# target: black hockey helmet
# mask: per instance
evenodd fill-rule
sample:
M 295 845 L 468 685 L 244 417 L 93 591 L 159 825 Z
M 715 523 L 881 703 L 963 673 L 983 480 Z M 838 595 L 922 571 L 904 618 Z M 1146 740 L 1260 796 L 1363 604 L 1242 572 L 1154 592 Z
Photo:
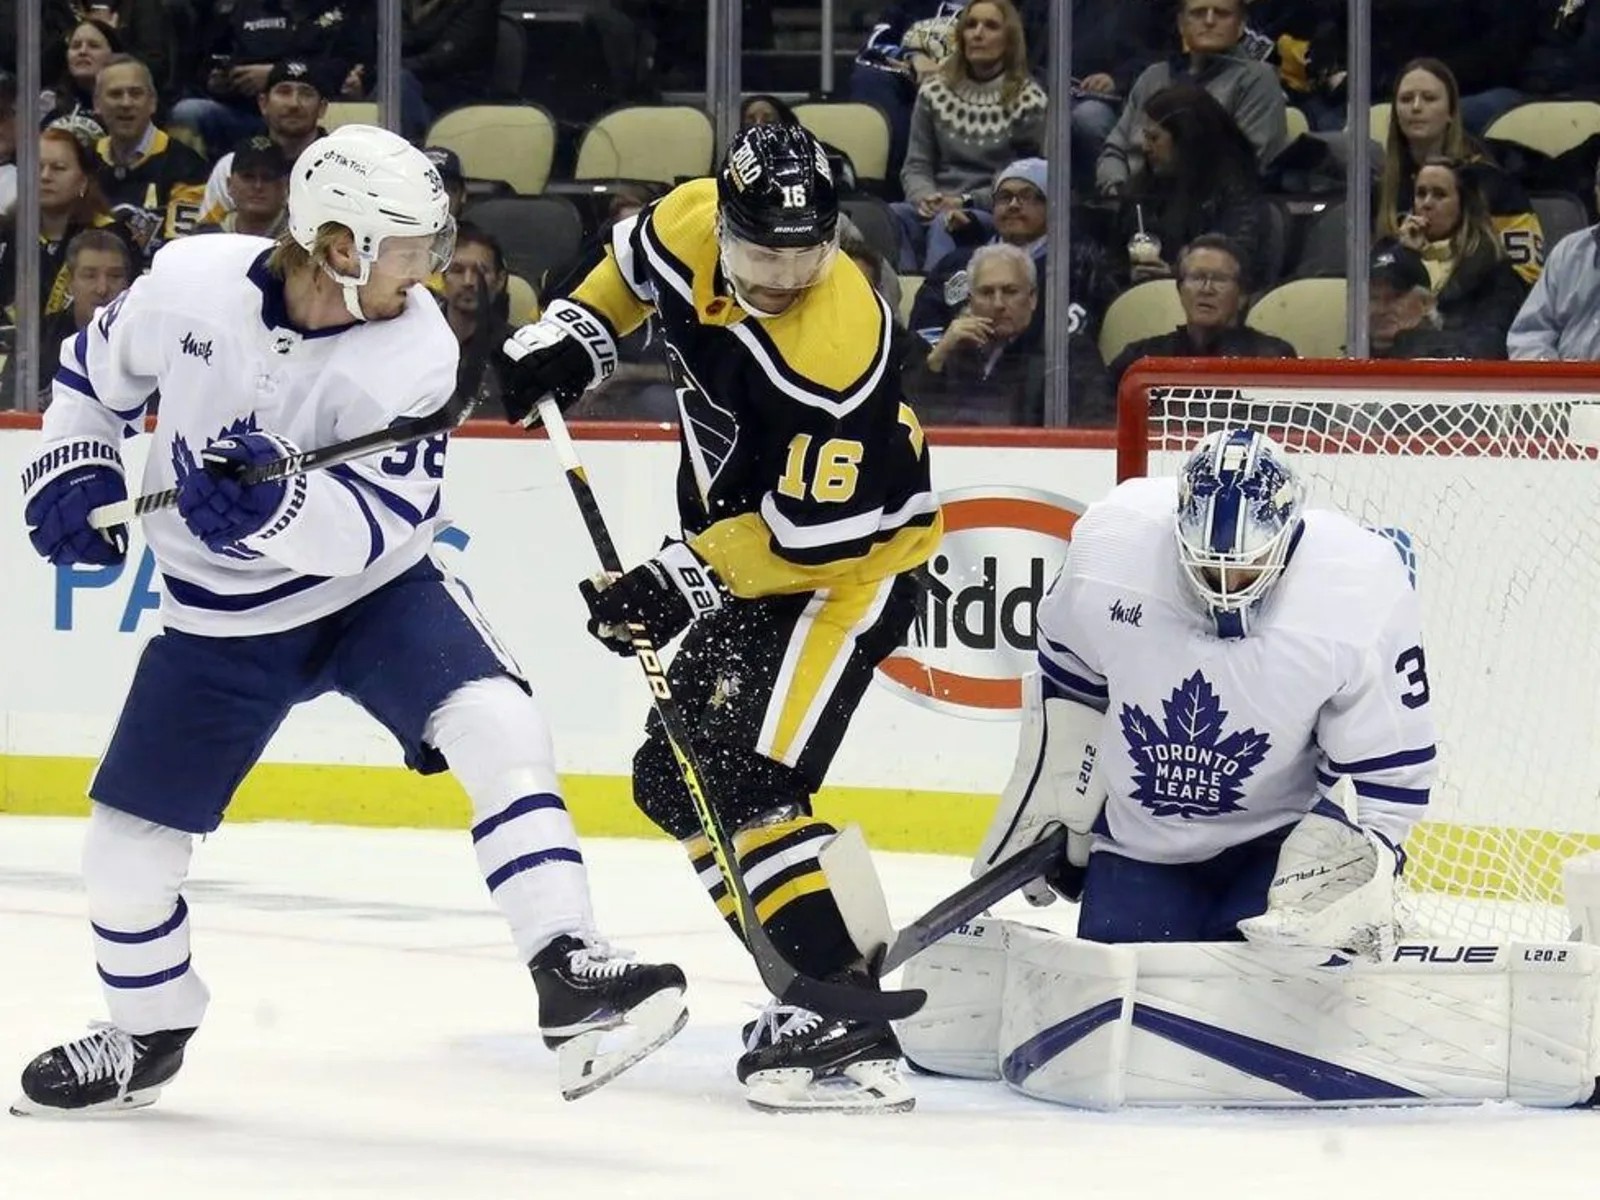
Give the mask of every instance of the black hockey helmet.
M 734 136 L 718 180 L 721 217 L 727 232 L 750 243 L 771 248 L 805 248 L 835 240 L 839 211 L 837 191 L 827 157 L 814 136 L 802 126 L 771 123 L 747 127 Z

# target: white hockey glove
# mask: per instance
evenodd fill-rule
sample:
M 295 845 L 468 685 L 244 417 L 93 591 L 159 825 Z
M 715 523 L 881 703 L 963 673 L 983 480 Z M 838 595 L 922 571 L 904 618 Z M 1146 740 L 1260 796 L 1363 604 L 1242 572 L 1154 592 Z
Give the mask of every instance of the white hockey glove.
M 1003 859 L 1043 837 L 1052 825 L 1061 824 L 1068 830 L 1067 862 L 1049 881 L 1039 878 L 1022 887 L 1023 895 L 1037 907 L 1053 903 L 1058 891 L 1074 900 L 1081 889 L 1082 868 L 1087 864 L 1092 829 L 1104 806 L 1106 791 L 1095 765 L 1105 715 L 1076 701 L 1043 697 L 1039 673 L 1031 671 L 1022 678 L 1023 714 L 1015 766 L 971 870 L 976 878 Z
M 1391 949 L 1396 937 L 1395 884 L 1399 861 L 1394 847 L 1380 835 L 1332 816 L 1311 811 L 1295 826 L 1281 847 L 1276 874 L 1269 888 L 1266 913 L 1239 921 L 1238 928 L 1250 942 L 1335 949 L 1374 959 Z

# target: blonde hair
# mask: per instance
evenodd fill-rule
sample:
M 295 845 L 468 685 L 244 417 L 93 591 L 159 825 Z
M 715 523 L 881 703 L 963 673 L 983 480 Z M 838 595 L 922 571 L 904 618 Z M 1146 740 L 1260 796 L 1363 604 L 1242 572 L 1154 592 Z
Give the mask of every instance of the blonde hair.
M 267 269 L 280 280 L 286 280 L 293 272 L 312 265 L 329 261 L 333 245 L 342 236 L 353 236 L 347 227 L 337 222 L 328 222 L 319 227 L 313 246 L 309 251 L 299 244 L 289 230 L 280 233 L 267 261 Z
M 954 47 L 940 66 L 940 77 L 949 86 L 953 87 L 972 78 L 962 35 L 973 8 L 980 4 L 987 4 L 1000 10 L 1005 36 L 1005 47 L 1002 58 L 1002 73 L 1001 107 L 1007 110 L 1014 108 L 1031 79 L 1028 69 L 1026 38 L 1020 15 L 1012 0 L 970 0 L 956 17 Z

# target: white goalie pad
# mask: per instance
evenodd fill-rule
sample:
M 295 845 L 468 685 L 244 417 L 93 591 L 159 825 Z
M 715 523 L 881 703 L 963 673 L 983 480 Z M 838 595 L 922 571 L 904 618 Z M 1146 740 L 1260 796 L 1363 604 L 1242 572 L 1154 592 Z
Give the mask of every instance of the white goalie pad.
M 1592 853 L 1570 859 L 1563 865 L 1563 889 L 1572 929 L 1572 940 L 1600 945 L 1600 853 Z
M 819 863 L 839 912 L 853 943 L 866 961 L 871 962 L 884 950 L 893 936 L 894 931 L 882 885 L 860 826 L 852 823 L 827 842 L 818 853 Z
M 931 1073 L 972 1079 L 999 1080 L 998 1046 L 1008 946 L 1012 921 L 981 919 L 968 922 L 910 960 L 903 971 L 901 987 L 926 989 L 929 999 L 916 1014 L 894 1026 L 904 1054 L 916 1067 Z
M 1004 858 L 1042 838 L 1051 825 L 1062 824 L 1068 831 L 1068 861 L 1076 867 L 1086 866 L 1091 842 L 1090 833 L 1104 806 L 1107 792 L 1095 763 L 1105 715 L 1090 707 L 1067 699 L 1043 697 L 1040 674 L 1029 671 L 1022 679 L 1022 719 L 1014 768 L 971 869 L 976 878 Z M 1034 904 L 1049 904 L 1055 897 L 1047 886 L 1039 881 L 1024 886 L 1023 893 Z
M 914 983 L 930 992 L 924 1013 L 900 1027 L 908 1056 L 919 1065 L 976 1078 L 1001 1078 L 1029 1096 L 1080 1107 L 1155 1106 L 1294 1107 L 1457 1104 L 1503 1099 L 1545 1108 L 1592 1103 L 1600 1061 L 1600 948 L 1581 943 L 1401 943 L 1377 963 L 1316 951 L 1236 943 L 1104 946 L 1004 922 L 986 922 L 982 970 L 923 968 Z M 996 945 L 1004 945 L 1004 975 L 997 993 L 994 983 Z M 954 950 L 958 963 L 976 962 L 969 947 Z M 984 1039 L 992 1029 L 999 1037 L 987 1060 Z

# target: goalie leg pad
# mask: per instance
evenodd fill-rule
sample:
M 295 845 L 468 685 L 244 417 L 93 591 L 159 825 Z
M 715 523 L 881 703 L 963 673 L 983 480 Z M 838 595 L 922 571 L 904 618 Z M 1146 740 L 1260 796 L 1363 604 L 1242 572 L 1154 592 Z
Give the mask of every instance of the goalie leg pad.
M 1008 941 L 1015 923 L 985 918 L 965 924 L 909 961 L 902 976 L 902 987 L 925 989 L 929 999 L 915 1015 L 895 1025 L 904 1055 L 915 1067 L 930 1073 L 972 1079 L 999 1080 L 998 1054 Z
M 818 860 L 848 934 L 864 961 L 871 963 L 886 949 L 895 934 L 882 886 L 860 827 L 852 823 L 825 844 L 818 854 Z
M 1101 945 L 1022 926 L 1011 927 L 999 1038 L 1002 1076 L 1011 1087 L 1033 1097 L 1089 1109 L 1114 1109 L 1123 1105 L 1138 959 L 1134 947 Z

